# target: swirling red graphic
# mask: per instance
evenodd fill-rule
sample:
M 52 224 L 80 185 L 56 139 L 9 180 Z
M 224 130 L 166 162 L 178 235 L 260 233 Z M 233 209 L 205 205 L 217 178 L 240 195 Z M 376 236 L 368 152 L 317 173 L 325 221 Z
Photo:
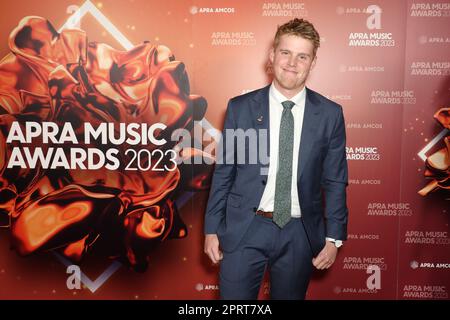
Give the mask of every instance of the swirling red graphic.
M 39 165 L 33 168 L 8 168 L 7 163 L 13 149 L 18 143 L 5 143 L 13 122 L 18 122 L 21 126 L 30 121 L 39 123 L 52 122 L 61 126 L 69 122 L 82 142 L 83 124 L 88 122 L 94 126 L 104 123 L 116 125 L 133 123 L 144 124 L 163 123 L 167 128 L 157 133 L 159 138 L 165 138 L 168 142 L 162 146 L 148 145 L 133 146 L 137 151 L 145 148 L 151 151 L 157 148 L 163 151 L 173 148 L 176 142 L 170 142 L 171 133 L 178 128 L 191 130 L 195 120 L 201 120 L 206 112 L 207 102 L 202 96 L 190 94 L 189 80 L 183 63 L 176 60 L 169 48 L 144 42 L 128 51 L 118 51 L 103 43 L 88 42 L 86 33 L 81 30 L 64 30 L 59 34 L 46 19 L 38 17 L 25 17 L 9 36 L 10 53 L 0 62 L 0 217 L 11 232 L 12 247 L 22 255 L 49 250 L 57 250 L 74 261 L 78 261 L 96 246 L 102 247 L 108 256 L 119 258 L 136 270 L 145 270 L 153 248 L 165 239 L 186 237 L 187 232 L 174 203 L 183 190 L 193 190 L 206 187 L 208 168 L 204 166 L 195 169 L 196 175 L 192 175 L 193 169 L 182 164 L 172 171 L 134 171 L 98 169 L 90 170 L 47 169 Z M 35 141 L 27 146 L 32 151 L 38 146 L 46 150 L 60 145 Z M 129 145 L 118 145 L 120 161 L 125 164 L 131 159 L 123 151 Z M 94 141 L 82 148 L 107 148 Z M 189 154 L 199 154 L 200 150 L 192 150 Z

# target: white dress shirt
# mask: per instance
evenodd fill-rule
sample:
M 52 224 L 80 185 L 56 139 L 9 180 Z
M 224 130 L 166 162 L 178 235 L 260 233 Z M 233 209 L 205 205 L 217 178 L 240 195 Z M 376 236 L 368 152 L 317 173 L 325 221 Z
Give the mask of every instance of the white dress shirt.
M 295 103 L 292 109 L 294 121 L 294 140 L 292 168 L 291 200 L 291 213 L 292 217 L 301 217 L 301 211 L 298 194 L 297 183 L 297 177 L 300 142 L 305 108 L 306 92 L 305 86 L 298 94 L 289 99 L 283 96 L 275 87 L 272 82 L 269 92 L 269 115 L 270 137 L 270 158 L 267 182 L 265 188 L 258 210 L 269 212 L 274 212 L 274 201 L 276 182 L 276 175 L 278 168 L 279 136 L 280 126 L 283 109 L 282 102 L 289 100 Z

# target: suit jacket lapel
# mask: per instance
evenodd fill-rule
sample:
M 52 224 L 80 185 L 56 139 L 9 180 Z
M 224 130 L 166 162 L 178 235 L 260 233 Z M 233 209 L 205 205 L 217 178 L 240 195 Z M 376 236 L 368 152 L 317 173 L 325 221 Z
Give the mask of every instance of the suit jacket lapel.
M 252 116 L 253 127 L 257 130 L 258 140 L 259 145 L 258 150 L 261 145 L 259 142 L 259 130 L 263 129 L 267 130 L 266 142 L 267 150 L 267 157 L 271 158 L 270 157 L 270 127 L 269 114 L 270 116 L 269 107 L 269 91 L 270 85 L 263 88 L 256 94 L 251 102 Z M 268 168 L 269 163 L 267 163 Z M 264 168 L 266 165 L 264 163 Z
M 316 134 L 320 120 L 320 114 L 321 110 L 320 103 L 314 96 L 313 92 L 306 87 L 306 97 L 304 115 L 301 137 L 299 152 L 299 157 L 297 174 L 297 178 L 299 181 L 302 174 L 308 159 L 313 146 Z

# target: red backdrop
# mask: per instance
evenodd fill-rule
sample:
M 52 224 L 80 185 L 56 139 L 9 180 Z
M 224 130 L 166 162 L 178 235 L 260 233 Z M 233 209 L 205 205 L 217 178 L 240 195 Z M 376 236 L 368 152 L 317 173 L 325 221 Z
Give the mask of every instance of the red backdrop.
M 445 1 L 297 1 L 228 1 L 196 0 L 158 1 L 136 0 L 104 0 L 91 2 L 124 36 L 133 46 L 145 41 L 169 47 L 177 59 L 185 64 L 192 92 L 204 96 L 208 103 L 205 117 L 212 126 L 221 129 L 225 109 L 229 98 L 263 86 L 270 81 L 266 71 L 268 52 L 277 25 L 295 17 L 303 17 L 313 22 L 322 37 L 317 64 L 308 83 L 309 87 L 325 95 L 343 106 L 347 127 L 347 149 L 349 164 L 348 206 L 349 210 L 349 239 L 343 246 L 333 267 L 325 272 L 315 272 L 308 293 L 308 299 L 449 299 L 450 280 L 449 191 L 441 188 L 422 195 L 417 193 L 434 179 L 433 174 L 449 186 L 450 143 L 445 150 L 444 137 L 449 135 L 443 124 L 449 128 L 448 113 L 440 113 L 445 120 L 442 125 L 433 117 L 440 108 L 450 108 L 450 3 Z M 68 290 L 66 267 L 53 253 L 41 253 L 22 257 L 10 248 L 9 228 L 0 229 L 0 299 L 210 299 L 218 297 L 218 268 L 211 265 L 203 252 L 203 218 L 208 192 L 203 190 L 178 200 L 180 214 L 187 227 L 188 237 L 163 242 L 152 251 L 148 269 L 143 273 L 138 273 L 123 266 L 111 267 L 112 260 L 99 259 L 93 254 L 87 255 L 80 265 L 83 272 L 92 281 L 98 279 L 96 291 L 92 284 L 77 290 Z M 27 16 L 40 16 L 49 20 L 58 31 L 74 11 L 86 5 L 86 1 L 58 0 L 32 1 L 17 0 L 2 2 L 2 23 L 0 29 L 0 57 L 10 54 L 8 38 L 21 19 Z M 89 10 L 80 20 L 78 27 L 85 31 L 89 41 L 103 42 L 119 50 L 125 50 L 124 43 Z M 379 287 L 367 288 L 367 265 L 378 265 L 381 271 Z M 426 170 L 425 159 L 439 151 L 437 165 Z M 268 283 L 266 279 L 260 297 L 267 297 Z

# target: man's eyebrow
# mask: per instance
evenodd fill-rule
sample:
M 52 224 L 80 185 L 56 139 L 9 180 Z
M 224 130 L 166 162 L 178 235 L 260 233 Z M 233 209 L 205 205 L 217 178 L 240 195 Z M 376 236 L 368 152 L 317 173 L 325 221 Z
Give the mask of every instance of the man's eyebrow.
M 311 55 L 309 53 L 299 52 L 298 55 L 305 55 L 309 57 L 311 57 Z M 290 53 L 291 53 L 293 52 L 288 49 L 285 49 L 281 48 L 278 50 L 282 51 L 286 51 Z

